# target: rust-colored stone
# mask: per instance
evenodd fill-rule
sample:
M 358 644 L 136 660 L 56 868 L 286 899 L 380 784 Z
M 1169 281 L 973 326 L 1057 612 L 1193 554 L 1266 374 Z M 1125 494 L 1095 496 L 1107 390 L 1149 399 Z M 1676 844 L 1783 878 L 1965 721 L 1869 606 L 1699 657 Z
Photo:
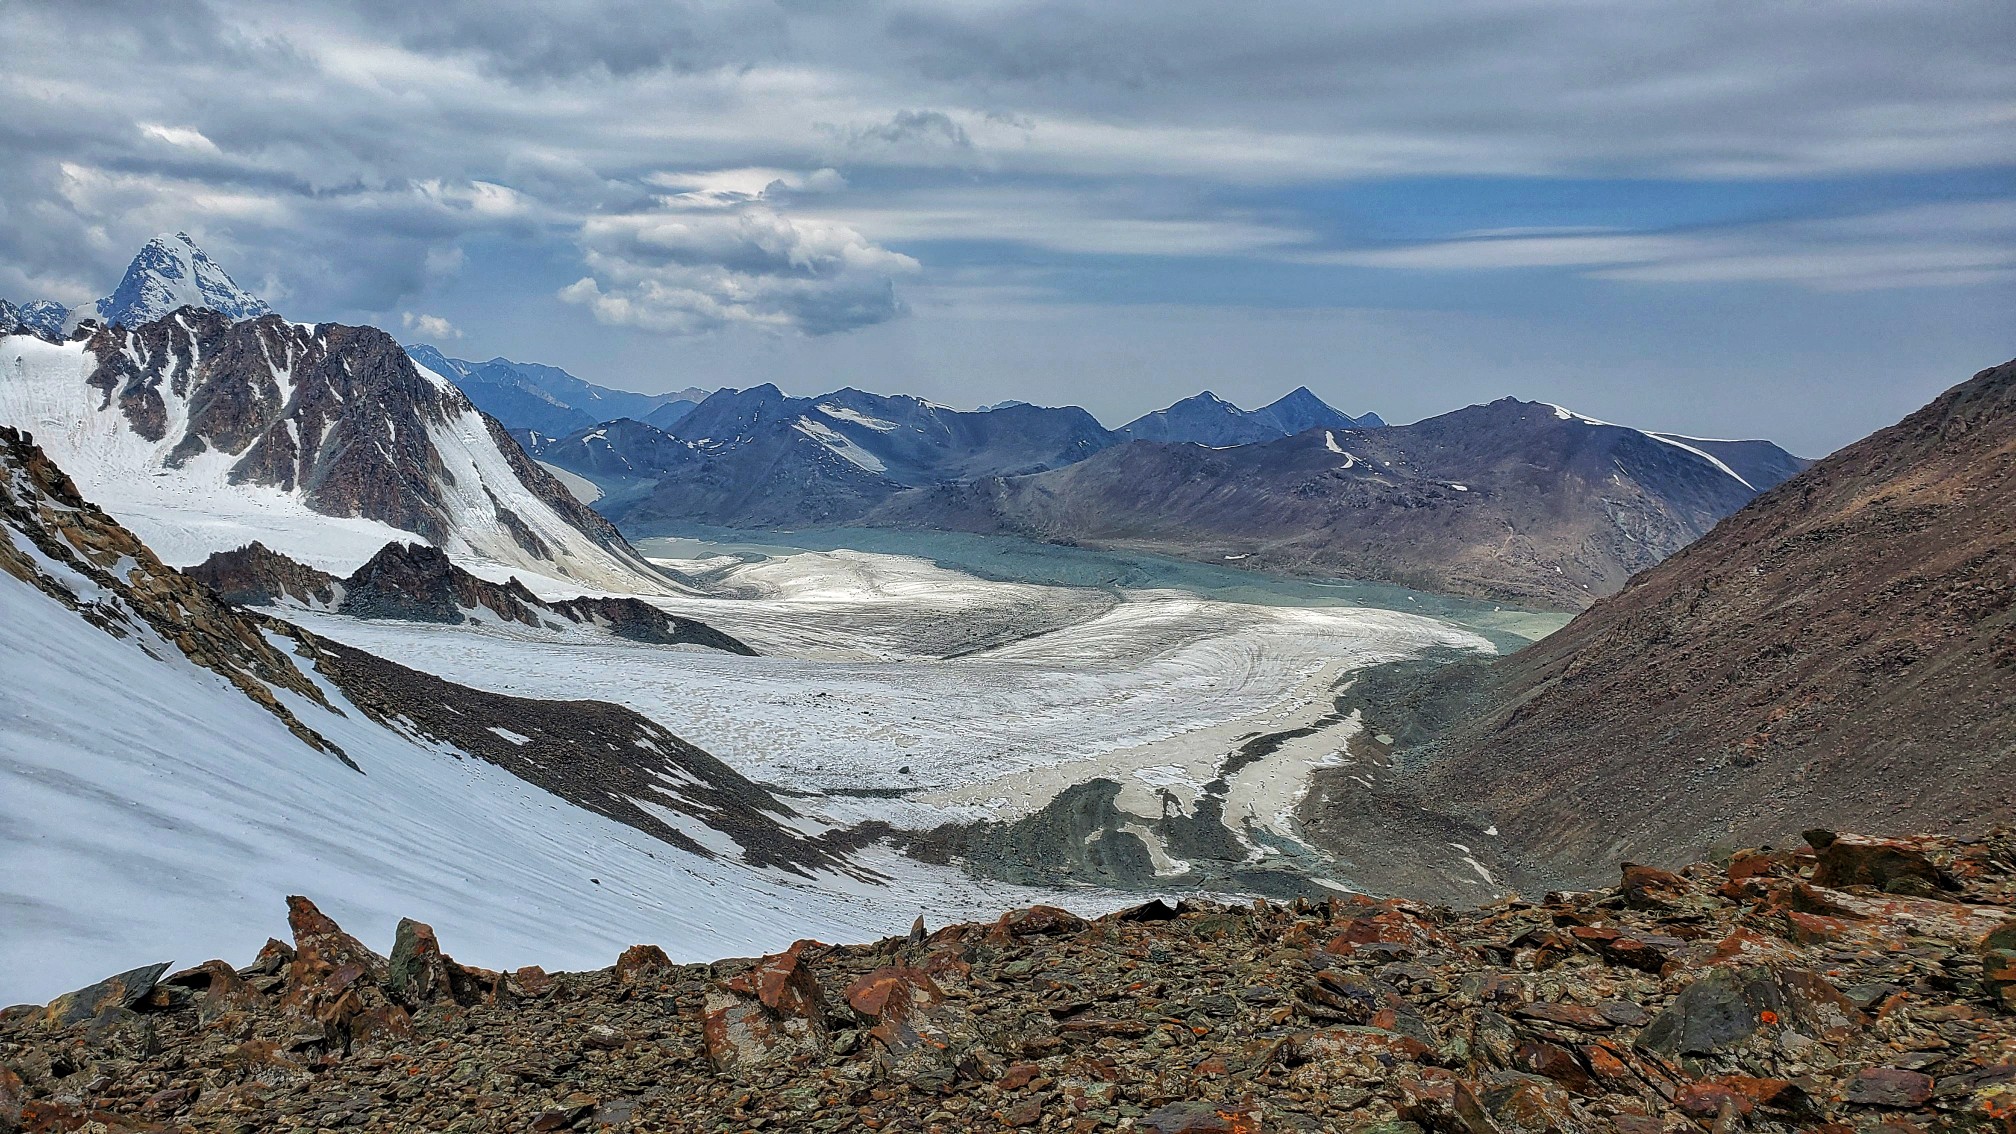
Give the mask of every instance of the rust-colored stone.
M 656 979 L 661 974 L 672 967 L 672 962 L 658 945 L 638 944 L 628 947 L 619 957 L 615 966 L 615 976 L 620 983 L 633 984 Z

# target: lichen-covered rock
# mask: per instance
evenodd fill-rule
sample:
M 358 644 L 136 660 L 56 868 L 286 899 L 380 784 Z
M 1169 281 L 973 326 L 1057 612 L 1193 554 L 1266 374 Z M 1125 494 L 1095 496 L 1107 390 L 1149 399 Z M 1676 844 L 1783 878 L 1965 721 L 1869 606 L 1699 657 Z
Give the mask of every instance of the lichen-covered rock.
M 289 896 L 289 923 L 294 939 L 294 957 L 288 966 L 281 1005 L 294 1019 L 295 1029 L 289 1045 L 320 1058 L 346 1054 L 358 1043 L 397 1038 L 409 1032 L 411 1022 L 404 1008 L 390 1001 L 382 990 L 388 962 L 342 929 L 304 896 Z
M 1761 1035 L 1775 1042 L 1780 1033 L 1791 1032 L 1813 1039 L 1840 1041 L 1865 1025 L 1866 1017 L 1833 985 L 1811 971 L 1780 966 L 1715 967 L 1692 982 L 1639 1034 L 1638 1045 L 1645 1050 L 1673 1056 L 1719 1054 Z
M 926 1081 L 941 1085 L 949 1084 L 953 1068 L 978 1038 L 970 1012 L 949 1000 L 947 993 L 926 970 L 895 964 L 877 969 L 851 984 L 844 993 L 848 1006 L 871 1025 L 868 1031 L 878 1050 L 878 1065 L 885 1075 L 915 1082 Z
M 1812 877 L 1813 884 L 1836 889 L 1851 886 L 1867 886 L 1893 893 L 1926 895 L 1947 887 L 1947 881 L 1922 847 L 1913 841 L 1817 831 L 1808 831 L 1806 837 L 1816 850 L 1817 860 Z
M 620 984 L 640 984 L 660 979 L 673 965 L 662 949 L 655 945 L 640 944 L 631 946 L 618 957 L 613 973 Z
M 1691 894 L 1692 888 L 1686 880 L 1677 874 L 1647 866 L 1626 863 L 1622 868 L 1622 893 L 1626 904 L 1638 909 L 1668 909 L 1682 904 Z
M 432 927 L 405 917 L 398 923 L 393 950 L 388 961 L 385 988 L 394 1000 L 411 1010 L 453 997 L 453 980 L 450 970 L 451 962 L 442 952 Z
M 151 992 L 159 978 L 170 967 L 168 961 L 127 971 L 58 997 L 46 1007 L 46 1019 L 57 1026 L 65 1026 L 93 1019 L 108 1009 L 126 1009 L 138 1003 Z
M 709 986 L 702 1005 L 705 1047 L 714 1066 L 725 1073 L 747 1071 L 771 1062 L 817 1055 L 828 1047 L 829 1031 L 824 993 L 803 957 L 811 942 L 800 941 L 782 954 L 766 957 L 747 970 Z

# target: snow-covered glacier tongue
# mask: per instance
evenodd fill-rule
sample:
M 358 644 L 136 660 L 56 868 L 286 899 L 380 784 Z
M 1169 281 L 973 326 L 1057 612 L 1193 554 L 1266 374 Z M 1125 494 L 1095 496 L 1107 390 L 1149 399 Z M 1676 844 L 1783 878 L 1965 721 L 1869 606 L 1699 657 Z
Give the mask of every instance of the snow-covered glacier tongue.
M 282 616 L 345 644 L 457 682 L 518 697 L 606 699 L 629 707 L 702 746 L 754 780 L 779 789 L 808 820 L 997 882 L 1076 888 L 1084 901 L 1115 891 L 1328 894 L 1352 887 L 1352 865 L 1316 847 L 1299 811 L 1314 772 L 1371 761 L 1378 747 L 1337 699 L 1363 669 L 1437 650 L 1474 653 L 1517 644 L 1559 625 L 1554 617 L 1376 587 L 1280 582 L 1274 594 L 1249 574 L 1167 561 L 1153 578 L 1145 559 L 1023 545 L 971 571 L 931 560 L 922 535 L 913 554 L 780 547 L 743 541 L 645 540 L 640 546 L 713 590 L 652 601 L 750 644 L 758 656 L 649 650 L 612 638 L 556 637 L 494 619 L 447 624 L 362 620 L 320 610 L 286 609 Z M 1493 865 L 1486 835 L 1458 850 L 1439 837 L 1409 852 L 1458 899 L 1486 900 L 1504 888 L 1466 859 Z M 1131 574 L 1144 585 L 1063 585 L 1058 577 L 1007 582 L 1005 566 L 1030 554 L 1072 557 L 1064 574 L 1087 580 Z

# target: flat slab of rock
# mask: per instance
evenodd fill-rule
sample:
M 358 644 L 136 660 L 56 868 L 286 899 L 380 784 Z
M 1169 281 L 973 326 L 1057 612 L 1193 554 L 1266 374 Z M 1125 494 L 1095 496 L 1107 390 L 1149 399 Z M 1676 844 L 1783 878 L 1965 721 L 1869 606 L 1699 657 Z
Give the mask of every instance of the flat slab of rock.
M 107 1010 L 131 1008 L 149 995 L 172 962 L 161 962 L 115 975 L 86 987 L 63 995 L 50 1002 L 45 1011 L 47 1021 L 59 1026 L 66 1026 L 90 1020 Z

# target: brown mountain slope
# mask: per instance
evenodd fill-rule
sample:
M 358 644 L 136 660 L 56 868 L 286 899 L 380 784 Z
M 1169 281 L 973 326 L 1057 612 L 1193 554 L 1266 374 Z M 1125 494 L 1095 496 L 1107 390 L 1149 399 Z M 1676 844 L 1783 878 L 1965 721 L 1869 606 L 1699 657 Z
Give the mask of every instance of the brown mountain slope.
M 1542 642 L 1491 666 L 1446 669 L 1425 689 L 1374 680 L 1360 693 L 1374 724 L 1400 737 L 1408 787 L 1417 798 L 1450 800 L 1499 826 L 1510 849 L 1578 879 L 1619 858 L 1679 862 L 1717 843 L 1782 842 L 1803 827 L 1847 825 L 1972 829 L 2016 812 L 2016 362 L 1982 372 L 1906 419 L 1810 467 Z M 1333 777 L 1321 794 L 1341 806 L 1348 786 Z

